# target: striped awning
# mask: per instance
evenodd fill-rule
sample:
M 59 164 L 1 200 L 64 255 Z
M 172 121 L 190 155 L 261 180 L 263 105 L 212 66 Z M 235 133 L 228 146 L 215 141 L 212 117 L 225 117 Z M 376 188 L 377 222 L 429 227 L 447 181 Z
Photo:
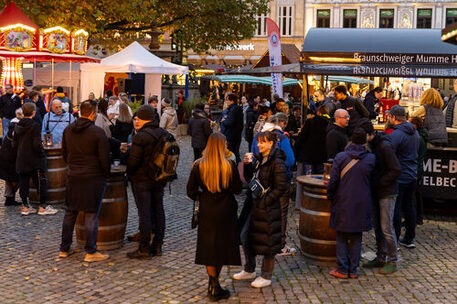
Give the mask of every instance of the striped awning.
M 247 75 L 209 75 L 207 76 L 203 76 L 203 78 L 207 78 L 209 79 L 218 81 L 222 83 L 241 83 L 260 84 L 270 86 L 273 84 L 270 76 L 263 77 L 259 77 Z M 285 78 L 283 81 L 283 86 L 298 85 L 298 80 L 289 78 Z

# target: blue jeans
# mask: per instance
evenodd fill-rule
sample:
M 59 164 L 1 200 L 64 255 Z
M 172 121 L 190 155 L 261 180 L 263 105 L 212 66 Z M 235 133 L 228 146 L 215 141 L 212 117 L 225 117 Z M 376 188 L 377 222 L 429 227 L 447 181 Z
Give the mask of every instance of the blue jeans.
M 98 250 L 96 245 L 98 234 L 98 218 L 100 211 L 102 201 L 106 187 L 106 183 L 105 183 L 100 197 L 96 212 L 92 213 L 84 212 L 85 220 L 85 232 L 86 240 L 85 249 L 86 253 L 91 254 L 95 253 Z M 72 243 L 73 233 L 74 228 L 75 224 L 79 211 L 71 211 L 67 209 L 65 212 L 62 229 L 62 241 L 60 247 L 60 251 L 65 252 L 69 251 Z
M 138 211 L 139 220 L 140 240 L 140 248 L 149 249 L 150 247 L 151 232 L 154 233 L 153 245 L 162 245 L 165 232 L 165 214 L 163 206 L 163 186 L 157 186 L 157 183 L 152 181 L 141 182 L 133 183 L 133 187 L 135 195 L 135 199 Z
M 387 262 L 396 263 L 397 261 L 397 240 L 393 224 L 396 197 L 386 197 L 378 200 L 374 198 L 373 202 L 374 206 L 373 211 L 374 226 L 376 238 L 377 250 L 377 259 L 380 261 L 385 262 L 387 256 Z
M 4 118 L 3 117 L 1 121 L 2 123 L 2 133 L 3 139 L 5 139 L 7 135 L 10 123 L 10 119 Z
M 338 271 L 343 274 L 357 274 L 357 268 L 359 265 L 361 253 L 362 232 L 348 233 L 344 232 L 336 231 L 336 246 L 337 268 Z
M 399 184 L 399 193 L 396 200 L 394 216 L 394 224 L 397 240 L 400 240 L 401 230 L 401 222 L 403 216 L 405 219 L 405 234 L 403 240 L 406 243 L 412 243 L 415 237 L 416 219 L 416 211 L 414 198 L 416 186 L 416 181 L 413 181 L 407 184 Z

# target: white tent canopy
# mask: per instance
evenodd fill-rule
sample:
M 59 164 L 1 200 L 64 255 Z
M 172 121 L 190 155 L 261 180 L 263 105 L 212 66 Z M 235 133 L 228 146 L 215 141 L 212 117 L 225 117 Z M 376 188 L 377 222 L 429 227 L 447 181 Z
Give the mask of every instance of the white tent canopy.
M 96 96 L 102 96 L 104 88 L 104 73 L 145 73 L 145 97 L 156 95 L 161 96 L 161 75 L 166 74 L 171 75 L 188 74 L 188 67 L 175 64 L 166 61 L 152 54 L 136 41 L 119 52 L 101 60 L 101 64 L 91 63 L 81 64 L 81 94 L 84 99 L 90 92 L 94 92 Z

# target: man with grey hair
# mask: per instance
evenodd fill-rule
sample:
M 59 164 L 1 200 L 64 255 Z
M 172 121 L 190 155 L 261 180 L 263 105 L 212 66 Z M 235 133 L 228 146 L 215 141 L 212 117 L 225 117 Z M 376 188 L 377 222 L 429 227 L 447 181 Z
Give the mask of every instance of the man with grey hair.
M 52 103 L 52 107 L 50 112 L 46 113 L 43 120 L 42 129 L 42 138 L 46 134 L 52 134 L 52 140 L 53 144 L 60 144 L 62 140 L 62 136 L 64 131 L 66 127 L 75 121 L 74 117 L 70 113 L 63 111 L 62 102 L 58 99 L 54 99 Z
M 326 142 L 327 154 L 328 158 L 333 160 L 338 153 L 344 151 L 345 148 L 348 142 L 347 129 L 349 122 L 350 118 L 349 114 L 346 110 L 342 109 L 337 109 L 334 115 L 335 119 L 335 123 L 328 126 L 327 131 Z

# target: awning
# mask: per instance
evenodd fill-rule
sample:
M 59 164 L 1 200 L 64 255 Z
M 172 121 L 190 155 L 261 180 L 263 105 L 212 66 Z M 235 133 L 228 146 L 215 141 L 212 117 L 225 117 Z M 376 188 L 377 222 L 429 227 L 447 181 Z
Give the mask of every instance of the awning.
M 328 76 L 328 81 L 332 82 L 343 82 L 347 83 L 364 84 L 374 84 L 374 81 L 368 79 L 356 77 L 348 76 Z
M 204 76 L 201 78 L 205 78 L 218 81 L 222 83 L 241 83 L 260 84 L 270 86 L 272 85 L 271 77 L 267 76 L 268 77 L 258 77 L 247 75 L 210 75 L 208 76 Z M 298 80 L 289 78 L 285 78 L 283 81 L 283 86 L 298 85 Z

